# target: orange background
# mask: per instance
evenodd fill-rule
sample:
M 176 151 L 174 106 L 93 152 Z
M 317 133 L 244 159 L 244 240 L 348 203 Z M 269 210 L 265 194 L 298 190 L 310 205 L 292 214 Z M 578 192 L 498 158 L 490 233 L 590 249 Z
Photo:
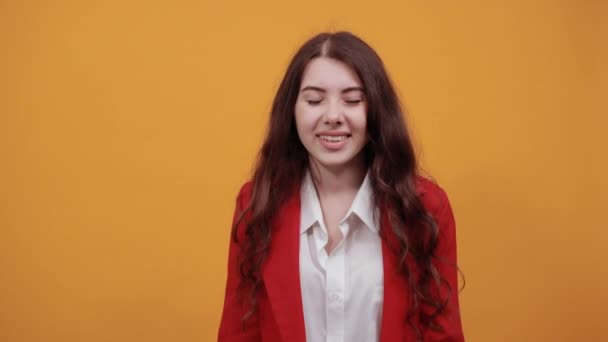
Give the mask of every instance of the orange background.
M 449 193 L 457 219 L 460 264 L 468 282 L 461 298 L 465 332 L 470 342 L 600 341 L 608 338 L 607 205 L 608 25 L 608 7 L 606 1 L 331 1 L 288 2 L 284 1 L 27 1 L 0 1 L 0 342 L 40 341 L 214 341 L 222 304 L 229 227 L 236 193 L 247 177 L 264 132 L 270 103 L 290 57 L 301 43 L 318 31 L 348 29 L 367 40 L 383 58 L 410 113 L 408 117 L 424 166 Z

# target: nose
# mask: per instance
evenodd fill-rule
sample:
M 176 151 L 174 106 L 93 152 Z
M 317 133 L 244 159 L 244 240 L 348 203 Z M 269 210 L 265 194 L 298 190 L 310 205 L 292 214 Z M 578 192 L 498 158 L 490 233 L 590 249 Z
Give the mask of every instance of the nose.
M 343 108 L 338 101 L 330 101 L 324 116 L 324 122 L 328 124 L 338 124 L 342 122 L 343 120 Z

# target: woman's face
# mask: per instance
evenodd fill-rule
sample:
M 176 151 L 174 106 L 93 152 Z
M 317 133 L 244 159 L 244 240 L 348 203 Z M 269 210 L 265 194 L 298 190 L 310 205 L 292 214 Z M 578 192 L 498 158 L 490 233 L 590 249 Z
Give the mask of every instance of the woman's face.
M 295 120 L 299 137 L 311 157 L 323 166 L 331 169 L 346 167 L 350 165 L 357 165 L 356 159 L 361 157 L 361 152 L 368 140 L 366 127 L 367 113 L 367 103 L 361 81 L 353 70 L 343 62 L 325 57 L 321 57 L 311 60 L 304 71 L 295 108 Z

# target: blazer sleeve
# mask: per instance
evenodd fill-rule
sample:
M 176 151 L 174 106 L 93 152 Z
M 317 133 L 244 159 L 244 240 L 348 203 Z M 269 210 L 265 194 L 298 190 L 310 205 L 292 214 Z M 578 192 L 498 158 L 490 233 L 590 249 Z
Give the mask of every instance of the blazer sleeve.
M 240 251 L 239 245 L 234 242 L 231 234 L 228 256 L 227 276 L 225 293 L 223 310 L 218 335 L 218 342 L 257 342 L 261 341 L 259 322 L 257 311 L 243 325 L 241 319 L 247 313 L 249 309 L 244 303 L 249 303 L 246 299 L 241 303 L 237 300 L 238 294 L 237 290 L 241 277 L 238 268 L 238 258 Z M 244 228 L 243 219 L 237 228 L 235 225 L 236 221 L 249 199 L 250 187 L 250 183 L 246 183 L 241 189 L 237 198 L 235 211 L 234 211 L 232 227 L 237 230 L 237 235 L 241 236 Z
M 463 342 L 464 338 L 461 321 L 458 296 L 459 292 L 458 281 L 457 252 L 455 220 L 452 208 L 447 195 L 441 188 L 439 194 L 439 204 L 435 210 L 434 217 L 438 225 L 439 232 L 438 243 L 434 265 L 440 275 L 449 285 L 449 290 L 443 283 L 439 290 L 442 298 L 448 298 L 447 304 L 442 314 L 436 318 L 435 322 L 441 327 L 441 331 L 434 331 L 430 329 L 426 329 L 423 340 L 430 342 Z

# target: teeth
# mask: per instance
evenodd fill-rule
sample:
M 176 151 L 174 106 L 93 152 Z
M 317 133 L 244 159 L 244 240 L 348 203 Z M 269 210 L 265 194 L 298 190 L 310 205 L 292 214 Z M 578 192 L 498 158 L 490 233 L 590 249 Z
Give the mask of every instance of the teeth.
M 334 142 L 338 142 L 343 140 L 347 138 L 347 136 L 346 135 L 340 136 L 329 136 L 321 135 L 320 138 L 327 141 Z

